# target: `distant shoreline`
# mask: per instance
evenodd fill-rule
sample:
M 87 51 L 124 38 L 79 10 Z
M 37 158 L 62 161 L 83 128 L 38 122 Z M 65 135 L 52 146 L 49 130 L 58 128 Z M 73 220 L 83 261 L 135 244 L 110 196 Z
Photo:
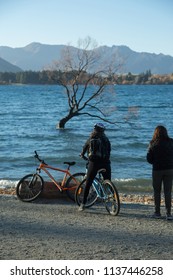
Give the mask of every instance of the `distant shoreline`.
M 134 74 L 130 73 L 131 72 L 124 74 L 116 74 L 113 80 L 109 82 L 109 85 L 173 85 L 173 73 L 171 74 L 151 74 L 150 70 L 145 72 L 147 73 Z M 46 70 L 44 71 L 40 71 L 36 72 L 32 71 L 26 71 L 13 73 L 5 72 L 0 72 L 0 81 L 0 85 L 59 85 L 57 81 L 56 82 L 49 79 L 49 77 Z M 44 79 L 43 81 L 40 77 L 42 72 L 44 72 Z M 82 85 L 85 84 L 83 81 L 78 82 Z M 102 79 L 102 77 L 99 78 Z M 2 75 L 5 74 L 7 75 Z

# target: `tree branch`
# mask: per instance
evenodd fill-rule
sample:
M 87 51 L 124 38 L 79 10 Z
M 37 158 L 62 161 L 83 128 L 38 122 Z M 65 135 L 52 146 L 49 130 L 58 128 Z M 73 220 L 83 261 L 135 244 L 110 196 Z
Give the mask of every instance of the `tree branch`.
M 79 113 L 79 111 L 77 115 L 87 115 L 94 118 L 97 118 L 105 122 L 112 124 L 122 123 L 124 122 L 116 122 L 118 121 L 114 122 L 109 120 L 98 115 L 92 114 L 87 112 L 83 112 Z

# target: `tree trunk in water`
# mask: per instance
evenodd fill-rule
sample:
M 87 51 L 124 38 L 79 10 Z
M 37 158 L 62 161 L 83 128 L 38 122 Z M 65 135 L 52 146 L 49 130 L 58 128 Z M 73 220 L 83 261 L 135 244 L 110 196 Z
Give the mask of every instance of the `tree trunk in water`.
M 66 118 L 64 118 L 60 120 L 56 127 L 58 129 L 64 129 L 65 127 L 66 122 L 67 122 Z
M 70 114 L 60 120 L 56 127 L 58 129 L 64 129 L 67 122 L 72 118 L 78 114 Z

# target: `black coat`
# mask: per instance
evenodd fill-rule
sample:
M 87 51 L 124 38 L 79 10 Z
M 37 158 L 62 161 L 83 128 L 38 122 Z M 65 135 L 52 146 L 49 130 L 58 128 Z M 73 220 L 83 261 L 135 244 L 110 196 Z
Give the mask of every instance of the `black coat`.
M 151 164 L 153 165 L 153 170 L 158 170 L 173 169 L 173 139 L 171 138 L 167 138 L 169 139 L 164 139 L 153 141 L 151 141 L 148 149 L 147 156 L 147 161 Z

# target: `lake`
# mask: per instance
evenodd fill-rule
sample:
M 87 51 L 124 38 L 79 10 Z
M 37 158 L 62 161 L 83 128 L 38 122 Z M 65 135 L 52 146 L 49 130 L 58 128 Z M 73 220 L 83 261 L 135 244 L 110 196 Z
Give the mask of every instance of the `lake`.
M 19 179 L 26 174 L 34 171 L 36 166 L 36 162 L 34 158 L 34 151 L 37 150 L 40 155 L 46 162 L 64 168 L 63 161 L 76 161 L 76 165 L 72 167 L 71 172 L 85 171 L 85 162 L 79 156 L 81 150 L 95 123 L 100 120 L 85 115 L 75 118 L 68 122 L 64 130 L 56 129 L 56 125 L 61 118 L 66 115 L 67 109 L 67 100 L 65 94 L 60 86 L 52 85 L 6 85 L 0 87 L 0 160 L 1 164 L 0 169 L 0 187 L 7 187 L 14 186 Z M 164 125 L 168 130 L 169 135 L 173 138 L 173 128 L 172 124 L 173 108 L 173 85 L 127 85 L 115 85 L 113 94 L 108 93 L 106 99 L 102 101 L 102 107 L 111 120 L 116 122 L 116 124 L 106 124 L 106 133 L 111 142 L 112 148 L 111 158 L 112 166 L 112 177 L 120 189 L 124 187 L 131 191 L 134 188 L 138 190 L 146 190 L 151 187 L 151 167 L 146 160 L 146 155 L 148 144 L 152 137 L 155 127 L 160 124 Z M 57 178 L 62 176 L 58 173 Z

